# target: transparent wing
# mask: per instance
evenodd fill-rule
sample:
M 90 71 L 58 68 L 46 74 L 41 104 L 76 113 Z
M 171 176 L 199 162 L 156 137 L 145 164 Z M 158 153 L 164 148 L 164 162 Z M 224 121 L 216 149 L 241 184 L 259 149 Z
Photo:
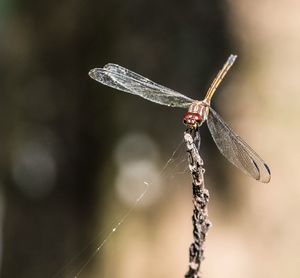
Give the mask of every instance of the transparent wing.
M 267 183 L 270 181 L 271 175 L 269 167 L 267 165 L 251 147 L 244 142 L 242 138 L 237 135 L 224 121 L 216 111 L 209 107 L 210 110 L 208 116 L 207 123 L 211 134 L 218 148 L 223 155 L 234 165 L 241 170 L 246 174 L 251 176 L 255 179 L 262 182 Z
M 121 91 L 140 96 L 146 99 L 156 103 L 168 106 L 184 108 L 188 108 L 193 101 L 194 100 L 175 91 L 163 86 L 156 83 L 144 77 L 125 68 L 115 64 L 107 64 L 102 68 L 98 68 L 92 69 L 89 73 L 90 77 L 103 84 Z

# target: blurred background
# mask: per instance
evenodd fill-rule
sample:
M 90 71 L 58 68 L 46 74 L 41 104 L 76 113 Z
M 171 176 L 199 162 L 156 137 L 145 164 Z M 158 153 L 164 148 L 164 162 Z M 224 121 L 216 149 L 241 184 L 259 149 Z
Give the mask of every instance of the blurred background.
M 183 277 L 188 268 L 188 249 L 192 239 L 192 202 L 191 181 L 186 168 L 186 156 L 182 142 L 184 127 L 181 122 L 185 111 L 161 106 L 101 85 L 88 77 L 88 70 L 102 66 L 109 62 L 117 63 L 193 98 L 201 99 L 216 74 L 231 53 L 239 55 L 238 59 L 214 97 L 213 106 L 224 118 L 268 163 L 272 172 L 271 184 L 261 184 L 245 176 L 228 163 L 219 153 L 208 132 L 206 125 L 201 128 L 202 145 L 201 150 L 206 170 L 206 184 L 210 191 L 209 215 L 213 225 L 209 232 L 206 244 L 206 258 L 202 266 L 203 277 L 212 278 L 260 278 L 299 277 L 300 225 L 298 218 L 300 207 L 300 187 L 297 174 L 300 155 L 299 148 L 300 34 L 299 2 L 295 0 L 281 1 L 184 1 L 81 1 L 32 1 L 0 0 L 0 263 L 1 277 L 9 278 L 62 277 L 116 277 L 121 278 L 146 277 Z M 138 199 L 145 190 L 145 181 L 149 184 L 143 199 Z M 110 234 L 113 228 L 117 228 L 116 233 Z M 97 255 L 92 255 L 102 246 Z M 168 167 L 164 167 L 171 157 Z

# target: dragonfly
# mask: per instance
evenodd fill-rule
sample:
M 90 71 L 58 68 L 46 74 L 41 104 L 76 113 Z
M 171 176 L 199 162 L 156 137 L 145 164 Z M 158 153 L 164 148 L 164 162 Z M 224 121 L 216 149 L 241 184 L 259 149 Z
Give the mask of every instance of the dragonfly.
M 93 79 L 107 86 L 111 87 L 120 91 L 139 96 L 152 102 L 167 106 L 188 109 L 188 111 L 183 118 L 183 122 L 189 130 L 197 131 L 204 122 L 207 122 L 208 127 L 214 141 L 221 153 L 230 162 L 244 173 L 263 183 L 268 183 L 271 178 L 271 173 L 269 167 L 257 153 L 239 136 L 233 130 L 211 106 L 211 100 L 217 88 L 235 61 L 238 56 L 231 54 L 224 65 L 211 84 L 204 99 L 200 101 L 192 99 L 178 92 L 156 83 L 145 77 L 119 65 L 111 63 L 106 64 L 103 68 L 95 68 L 89 71 L 89 76 Z

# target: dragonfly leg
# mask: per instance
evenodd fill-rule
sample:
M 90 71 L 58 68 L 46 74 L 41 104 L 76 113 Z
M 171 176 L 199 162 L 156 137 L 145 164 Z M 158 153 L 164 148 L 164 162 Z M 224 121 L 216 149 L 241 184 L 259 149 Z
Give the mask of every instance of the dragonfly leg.
M 185 131 L 188 133 L 192 136 L 194 143 L 198 151 L 200 150 L 201 139 L 200 135 L 200 131 L 199 127 L 195 129 L 193 128 L 189 128 Z
M 199 128 L 195 129 L 195 131 L 194 142 L 198 151 L 200 150 L 201 139 L 200 134 L 200 129 Z

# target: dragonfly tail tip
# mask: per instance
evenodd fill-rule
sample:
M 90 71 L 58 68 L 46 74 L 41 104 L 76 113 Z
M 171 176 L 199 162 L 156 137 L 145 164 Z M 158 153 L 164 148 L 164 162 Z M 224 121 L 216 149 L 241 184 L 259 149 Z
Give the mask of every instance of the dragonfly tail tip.
M 237 57 L 237 55 L 235 55 L 231 54 L 228 59 L 228 63 L 231 65 L 234 63 Z

